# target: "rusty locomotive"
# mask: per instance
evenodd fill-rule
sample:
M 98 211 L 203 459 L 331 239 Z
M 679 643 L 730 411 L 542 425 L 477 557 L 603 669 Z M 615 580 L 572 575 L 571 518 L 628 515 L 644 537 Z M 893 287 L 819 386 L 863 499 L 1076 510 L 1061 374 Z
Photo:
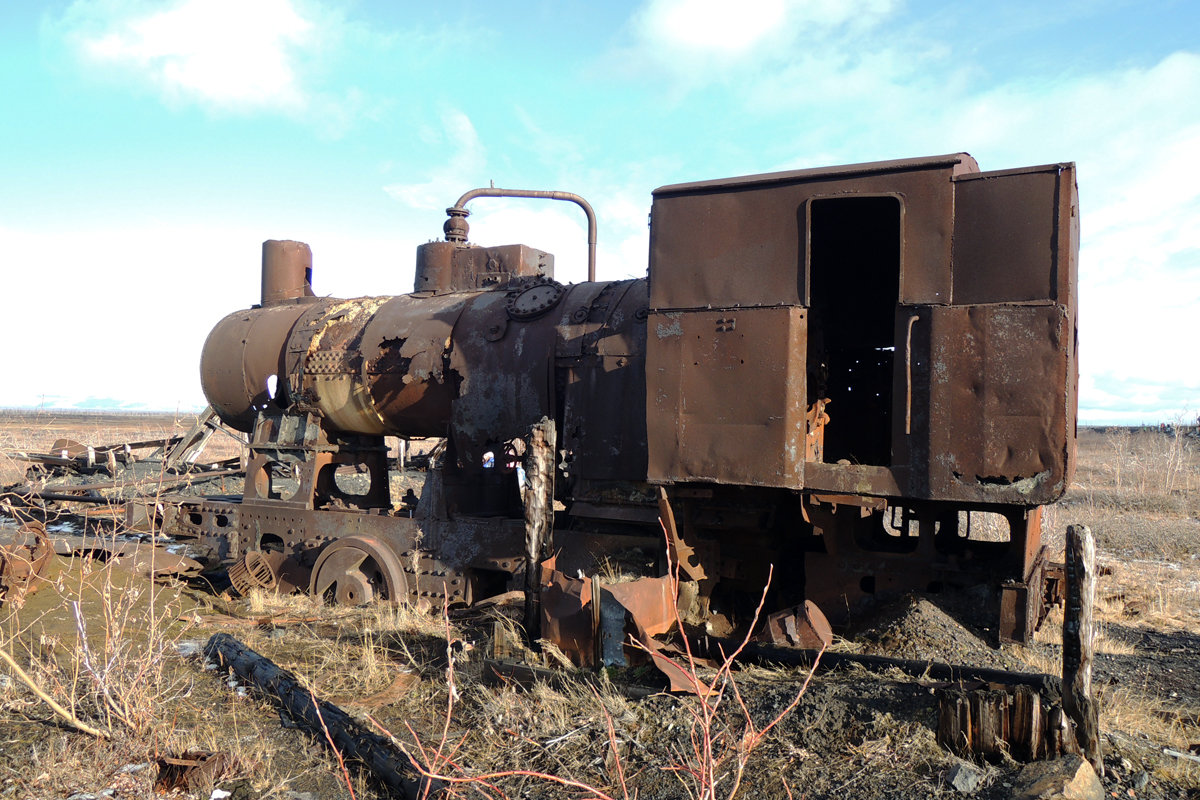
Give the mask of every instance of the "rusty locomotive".
M 971 590 L 1004 639 L 1027 640 L 1043 614 L 1048 589 L 1040 510 L 1065 492 L 1075 467 L 1077 196 L 1073 163 L 983 173 L 966 153 L 665 186 L 653 192 L 648 273 L 642 280 L 595 281 L 564 286 L 553 279 L 553 256 L 524 245 L 482 246 L 467 243 L 466 202 L 483 194 L 574 199 L 588 211 L 594 260 L 594 218 L 581 198 L 561 193 L 475 190 L 449 209 L 444 238 L 418 247 L 413 294 L 352 299 L 313 297 L 308 246 L 275 240 L 264 244 L 261 304 L 222 319 L 205 343 L 201 367 L 204 392 L 224 422 L 251 435 L 244 496 L 186 499 L 168 510 L 170 532 L 202 543 L 245 584 L 305 589 L 349 604 L 379 599 L 466 603 L 521 585 L 528 566 L 553 551 L 562 574 L 594 574 L 603 563 L 638 563 L 646 574 L 662 574 L 668 546 L 683 560 L 690 608 L 716 627 L 739 625 L 773 569 L 768 611 L 812 600 L 837 625 L 875 602 L 909 592 Z M 391 497 L 386 437 L 444 437 L 418 497 Z M 550 473 L 521 488 L 533 431 L 549 435 Z M 543 538 L 531 549 L 530 532 L 540 514 Z

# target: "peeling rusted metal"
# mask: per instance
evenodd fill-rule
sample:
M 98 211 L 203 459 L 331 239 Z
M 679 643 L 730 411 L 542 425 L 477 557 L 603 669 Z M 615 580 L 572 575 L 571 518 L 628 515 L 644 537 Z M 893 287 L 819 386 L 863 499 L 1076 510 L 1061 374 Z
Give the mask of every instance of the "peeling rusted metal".
M 695 563 L 695 548 L 684 541 L 679 534 L 674 515 L 667 493 L 664 488 L 659 487 L 659 497 L 658 504 L 660 519 L 670 547 L 673 551 L 673 559 L 683 573 L 692 580 L 698 582 L 708 579 L 702 564 Z
M 585 667 L 597 666 L 598 662 L 595 633 L 598 626 L 598 606 L 593 605 L 593 584 L 591 580 L 572 578 L 554 569 L 554 558 L 542 564 L 542 576 L 540 585 L 541 611 L 540 633 L 543 638 L 552 643 L 575 663 Z
M 605 583 L 597 577 L 571 577 L 555 569 L 555 558 L 542 563 L 541 593 L 542 603 L 541 633 L 543 637 L 581 666 L 625 666 L 643 661 L 648 651 L 634 644 L 669 631 L 676 623 L 676 600 L 672 592 L 673 582 L 669 576 L 645 578 L 619 583 Z
M 774 645 L 814 649 L 823 649 L 832 644 L 832 630 L 828 621 L 816 604 L 809 600 L 800 606 L 776 612 L 766 617 L 762 639 Z
M 650 639 L 645 639 L 642 644 L 654 667 L 668 678 L 670 691 L 691 693 L 701 697 L 710 697 L 720 691 L 699 677 L 697 667 L 708 669 L 716 668 L 717 664 L 711 660 L 691 655 L 677 647 Z
M 215 784 L 230 763 L 227 754 L 209 751 L 186 751 L 180 755 L 160 757 L 157 762 L 158 772 L 154 785 L 155 790 L 161 792 L 171 792 L 178 790 L 194 792 Z

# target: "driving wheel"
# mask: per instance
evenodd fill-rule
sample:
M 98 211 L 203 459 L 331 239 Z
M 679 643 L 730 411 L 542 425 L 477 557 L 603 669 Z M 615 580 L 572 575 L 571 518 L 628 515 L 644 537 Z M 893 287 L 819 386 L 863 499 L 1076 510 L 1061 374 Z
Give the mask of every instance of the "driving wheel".
M 350 536 L 333 542 L 322 551 L 313 568 L 310 592 L 314 595 L 341 605 L 361 605 L 379 601 L 393 601 L 402 602 L 407 599 L 407 584 L 402 565 L 398 557 L 388 545 L 379 539 L 367 536 Z

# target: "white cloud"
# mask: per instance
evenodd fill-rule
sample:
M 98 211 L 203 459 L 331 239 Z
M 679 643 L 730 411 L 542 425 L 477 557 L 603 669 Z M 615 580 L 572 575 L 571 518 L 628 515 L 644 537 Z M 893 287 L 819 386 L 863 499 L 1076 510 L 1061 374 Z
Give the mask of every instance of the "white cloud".
M 218 108 L 248 109 L 265 107 L 292 110 L 303 108 L 308 100 L 299 75 L 301 63 L 318 44 L 318 24 L 300 13 L 290 0 L 182 0 L 164 8 L 158 4 L 125 4 L 102 0 L 77 0 L 64 17 L 68 38 L 86 59 L 100 66 L 133 69 L 153 83 L 167 98 L 192 100 Z
M 785 0 L 759 0 L 747 3 L 731 3 L 724 0 L 651 0 L 635 18 L 636 29 L 647 43 L 675 50 L 712 52 L 720 54 L 741 54 L 769 37 L 783 25 L 788 11 Z
M 722 0 L 648 0 L 629 20 L 635 42 L 632 50 L 621 54 L 622 60 L 636 64 L 651 63 L 688 85 L 727 80 L 729 69 L 743 67 L 754 68 L 782 57 L 792 59 L 800 46 L 805 49 L 814 41 L 844 30 L 864 30 L 875 25 L 892 11 L 895 0 L 748 0 L 736 4 Z
M 483 184 L 486 163 L 485 150 L 469 117 L 458 109 L 448 109 L 441 116 L 441 132 L 431 128 L 422 128 L 421 136 L 435 150 L 447 151 L 430 159 L 440 164 L 426 180 L 413 182 L 400 182 L 387 185 L 383 188 L 388 194 L 403 203 L 414 208 L 426 210 L 446 209 L 464 192 Z

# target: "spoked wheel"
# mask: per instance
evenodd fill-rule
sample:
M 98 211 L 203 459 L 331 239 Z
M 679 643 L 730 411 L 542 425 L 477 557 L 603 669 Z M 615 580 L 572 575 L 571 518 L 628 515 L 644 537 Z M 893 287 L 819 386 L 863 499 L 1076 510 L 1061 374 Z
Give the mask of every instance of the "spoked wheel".
M 319 556 L 313 568 L 310 592 L 314 595 L 341 605 L 361 605 L 379 601 L 393 601 L 402 602 L 407 599 L 407 583 L 400 560 L 389 546 L 377 538 L 365 536 L 352 536 L 332 542 Z

